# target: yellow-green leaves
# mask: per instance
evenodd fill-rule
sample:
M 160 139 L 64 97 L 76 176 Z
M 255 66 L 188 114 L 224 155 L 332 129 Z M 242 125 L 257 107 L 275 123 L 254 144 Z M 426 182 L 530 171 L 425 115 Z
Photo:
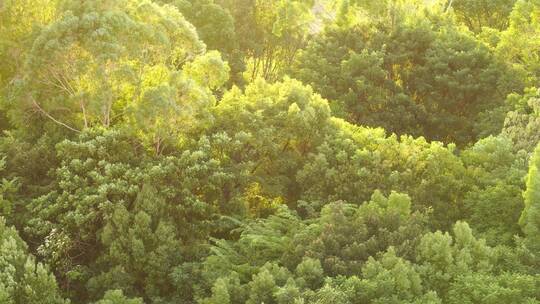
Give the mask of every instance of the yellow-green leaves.
M 526 184 L 526 190 L 524 193 L 524 197 L 525 207 L 521 216 L 519 222 L 526 237 L 526 243 L 530 248 L 533 253 L 538 254 L 540 251 L 540 244 L 539 240 L 540 232 L 540 150 L 540 146 L 535 149 L 534 155 L 530 161 L 530 167 Z
M 186 64 L 184 68 L 185 77 L 192 79 L 200 85 L 212 89 L 219 89 L 229 78 L 230 69 L 227 63 L 223 61 L 218 51 L 211 51 L 206 54 L 197 58 L 193 61 Z
M 58 20 L 45 27 L 36 38 L 25 69 L 24 81 L 16 88 L 18 105 L 14 110 L 21 115 L 23 110 L 36 112 L 46 123 L 77 132 L 95 126 L 110 127 L 127 123 L 159 155 L 166 146 L 174 145 L 177 140 L 169 138 L 193 130 L 193 121 L 206 116 L 200 113 L 215 103 L 211 89 L 217 89 L 228 80 L 229 69 L 216 51 L 199 58 L 205 51 L 205 45 L 199 39 L 195 30 L 173 6 L 161 6 L 149 1 L 130 0 L 121 2 L 96 1 L 91 3 L 67 2 Z
M 509 23 L 508 19 L 516 0 L 452 0 L 447 5 L 448 9 L 454 12 L 459 22 L 461 22 L 467 26 L 472 32 L 479 33 L 490 29 L 505 30 Z
M 540 3 L 534 0 L 517 1 L 510 16 L 508 28 L 501 34 L 501 41 L 497 47 L 497 51 L 500 56 L 515 66 L 525 77 L 528 85 L 537 85 L 540 74 L 540 55 L 538 50 L 540 49 Z

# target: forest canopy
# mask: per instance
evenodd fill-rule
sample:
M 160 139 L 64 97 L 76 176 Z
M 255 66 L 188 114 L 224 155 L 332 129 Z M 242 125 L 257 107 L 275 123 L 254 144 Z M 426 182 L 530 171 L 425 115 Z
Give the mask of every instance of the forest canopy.
M 504 304 L 511 303 L 540 304 L 540 0 L 6 0 L 0 2 L 0 303 L 13 304 L 179 304 Z

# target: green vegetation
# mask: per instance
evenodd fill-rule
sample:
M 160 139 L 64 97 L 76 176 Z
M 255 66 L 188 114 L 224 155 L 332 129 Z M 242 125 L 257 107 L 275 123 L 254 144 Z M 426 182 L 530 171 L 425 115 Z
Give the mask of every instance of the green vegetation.
M 513 303 L 540 304 L 540 4 L 535 0 L 387 0 L 383 1 L 341 0 L 9 0 L 0 2 L 0 303 L 161 304 L 185 303 L 210 304 L 500 304 Z

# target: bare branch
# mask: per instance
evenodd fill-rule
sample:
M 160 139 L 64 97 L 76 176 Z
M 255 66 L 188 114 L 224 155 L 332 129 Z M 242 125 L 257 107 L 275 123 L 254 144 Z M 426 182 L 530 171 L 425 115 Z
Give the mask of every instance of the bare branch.
M 74 128 L 56 119 L 47 112 L 37 103 L 33 97 L 30 97 L 34 106 L 45 116 L 50 119 L 54 122 L 68 129 L 77 133 L 81 133 L 81 131 Z

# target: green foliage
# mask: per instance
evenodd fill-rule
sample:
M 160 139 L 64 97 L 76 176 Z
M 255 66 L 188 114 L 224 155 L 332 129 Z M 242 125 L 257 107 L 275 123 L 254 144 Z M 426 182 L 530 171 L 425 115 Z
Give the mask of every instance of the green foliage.
M 36 30 L 39 29 L 55 19 L 57 0 L 40 0 L 36 1 L 30 0 L 10 0 L 3 1 L 0 10 L 0 35 L 2 38 L 0 41 L 0 72 L 0 90 L 3 91 L 13 77 L 19 72 L 18 67 L 24 63 L 24 52 L 28 52 L 31 47 Z
M 519 217 L 523 208 L 523 201 L 522 192 L 525 186 L 523 180 L 526 173 L 527 154 L 522 152 L 515 153 L 514 146 L 510 140 L 500 137 L 489 137 L 479 141 L 470 149 L 463 151 L 461 157 L 467 169 L 467 175 L 473 180 L 469 183 L 471 187 L 464 197 L 464 203 L 467 215 L 466 217 L 468 222 L 478 235 L 486 239 L 490 245 L 512 243 L 514 236 L 520 234 L 520 228 L 518 224 Z
M 516 1 L 517 0 L 454 0 L 449 3 L 459 21 L 467 26 L 472 31 L 476 33 L 483 31 L 486 27 L 504 31 L 507 27 L 509 22 L 509 16 Z
M 359 207 L 337 203 L 327 204 L 316 219 L 302 220 L 283 207 L 278 213 L 263 220 L 254 222 L 242 228 L 239 240 L 232 242 L 218 241 L 211 251 L 215 253 L 206 260 L 206 269 L 213 269 L 213 273 L 209 273 L 205 276 L 214 285 L 212 296 L 207 302 L 216 297 L 224 278 L 233 274 L 239 275 L 244 291 L 250 301 L 263 301 L 267 303 L 280 303 L 281 299 L 289 299 L 290 304 L 303 293 L 307 298 L 319 296 L 311 295 L 309 291 L 324 290 L 324 277 L 360 274 L 370 257 L 385 251 L 390 246 L 394 246 L 401 255 L 413 257 L 415 245 L 424 231 L 421 214 L 411 213 L 410 199 L 405 195 L 393 193 L 387 198 L 376 192 L 371 201 Z
M 247 86 L 243 92 L 236 87 L 225 94 L 221 101 L 214 109 L 213 113 L 216 118 L 214 125 L 210 132 L 215 134 L 225 132 L 239 147 L 226 156 L 236 163 L 242 164 L 262 187 L 262 192 L 272 197 L 287 196 L 296 194 L 297 190 L 294 183 L 294 175 L 308 153 L 312 151 L 324 138 L 330 117 L 330 110 L 326 101 L 312 91 L 309 87 L 303 86 L 300 82 L 286 78 L 283 82 L 279 82 L 272 84 L 260 79 Z
M 124 0 L 4 0 L 0 6 L 0 303 L 156 304 L 175 303 L 224 304 L 375 304 L 540 303 L 540 221 L 538 45 L 539 0 Z
M 0 5 L 0 48 L 0 132 L 11 128 L 6 111 L 9 106 L 11 96 L 8 94 L 12 85 L 20 76 L 20 67 L 24 65 L 25 55 L 31 48 L 35 36 L 38 29 L 55 19 L 57 0 L 43 0 L 31 1 L 7 0 Z
M 27 246 L 12 227 L 7 227 L 4 218 L 0 217 L 0 299 L 2 303 L 11 304 L 27 304 L 49 303 L 53 304 L 70 303 L 62 299 L 55 278 L 43 264 L 36 262 L 35 258 L 27 253 Z
M 537 147 L 530 162 L 530 167 L 527 179 L 526 186 L 527 188 L 523 195 L 524 199 L 525 207 L 519 221 L 520 224 L 526 237 L 526 244 L 537 257 L 540 253 L 540 243 L 538 238 L 540 235 L 540 171 L 540 148 Z
M 346 296 L 341 290 L 332 287 L 328 285 L 325 285 L 324 287 L 317 291 L 317 292 L 313 297 L 313 303 L 322 304 L 328 304 L 332 303 L 343 304 L 348 303 Z
M 105 294 L 103 299 L 95 303 L 96 304 L 143 304 L 143 301 L 140 299 L 129 299 L 124 296 L 122 291 L 120 290 L 112 290 L 110 291 L 109 291 Z
M 502 33 L 500 43 L 497 47 L 497 51 L 500 56 L 517 67 L 529 85 L 533 86 L 537 85 L 540 76 L 539 45 L 540 26 L 538 16 L 540 12 L 540 3 L 535 0 L 521 0 L 516 2 L 509 19 L 509 28 Z
M 59 19 L 43 28 L 36 38 L 30 51 L 21 78 L 12 90 L 17 106 L 11 109 L 13 123 L 26 124 L 30 118 L 24 112 L 31 111 L 39 113 L 43 123 L 51 124 L 59 128 L 76 132 L 94 126 L 108 127 L 123 122 L 137 129 L 137 133 L 159 154 L 166 144 L 174 144 L 178 135 L 194 129 L 194 120 L 201 120 L 208 115 L 206 108 L 216 103 L 210 89 L 216 89 L 227 81 L 229 69 L 217 53 L 211 53 L 199 58 L 205 51 L 205 45 L 199 39 L 195 30 L 173 6 L 160 6 L 148 1 L 131 0 L 112 3 L 105 1 L 89 3 L 67 2 L 60 15 Z
M 240 40 L 235 27 L 235 20 L 228 9 L 223 5 L 222 1 L 206 0 L 167 0 L 162 2 L 169 3 L 177 7 L 187 20 L 195 26 L 200 38 L 206 45 L 208 50 L 218 50 L 228 62 L 231 67 L 231 79 L 233 83 L 242 84 L 243 80 L 241 74 L 245 68 L 244 59 L 241 51 L 239 47 Z
M 220 299 L 224 299 L 225 303 L 304 303 L 405 303 L 469 303 L 497 301 L 504 303 L 515 301 L 526 303 L 538 303 L 537 284 L 539 279 L 534 275 L 506 272 L 499 274 L 494 272 L 496 257 L 495 250 L 473 236 L 472 231 L 466 223 L 458 222 L 454 227 L 452 236 L 447 233 L 437 232 L 424 234 L 414 250 L 414 257 L 406 258 L 391 246 L 374 253 L 362 263 L 360 269 L 352 272 L 346 267 L 348 274 L 336 275 L 326 270 L 320 260 L 337 262 L 335 253 L 325 252 L 326 257 L 311 258 L 306 256 L 298 263 L 294 272 L 287 270 L 290 257 L 279 260 L 277 256 L 265 256 L 259 263 L 267 262 L 246 272 L 248 263 L 252 263 L 264 256 L 254 256 L 254 251 L 266 252 L 272 245 L 263 241 L 269 239 L 269 234 L 260 230 L 255 234 L 249 234 L 247 230 L 243 231 L 238 244 L 229 244 L 221 243 L 213 250 L 215 255 L 207 259 L 208 267 L 224 274 L 213 283 L 211 296 L 200 303 L 215 303 Z M 264 226 L 268 229 L 271 222 L 277 222 L 278 217 L 271 217 L 252 228 Z M 314 228 L 315 223 L 299 230 L 301 235 Z M 285 232 L 280 239 L 288 243 L 290 238 Z M 284 228 L 287 222 L 281 221 L 281 225 L 272 225 L 277 229 Z M 371 219 L 373 215 L 364 213 L 362 218 Z M 307 255 L 320 252 L 314 249 Z M 250 248 L 249 244 L 258 244 Z M 359 245 L 363 243 L 353 241 Z M 251 243 L 244 242 L 250 239 Z M 285 265 L 280 267 L 277 263 Z
M 231 303 L 227 283 L 224 279 L 218 279 L 212 288 L 212 296 L 206 300 L 202 301 L 202 303 L 207 304 L 229 304 Z
M 309 34 L 312 15 L 311 10 L 314 1 L 284 0 L 222 0 L 223 6 L 228 9 L 233 17 L 236 34 L 239 39 L 239 50 L 246 60 L 246 70 L 243 77 L 248 81 L 253 81 L 260 77 L 272 81 L 279 79 L 283 72 L 293 61 L 298 52 L 305 44 Z
M 339 6 L 338 13 L 338 19 L 345 24 L 354 24 L 367 15 L 371 19 L 375 19 L 389 24 L 393 26 L 403 20 L 422 12 L 423 11 L 436 8 L 437 1 L 409 0 L 384 0 L 373 2 L 375 1 L 363 0 L 342 0 L 340 1 L 327 1 L 335 6 Z
M 535 88 L 530 88 L 522 95 L 514 94 L 508 95 L 507 102 L 512 109 L 507 113 L 502 134 L 512 140 L 516 150 L 525 150 L 531 153 L 540 141 L 540 91 Z
M 399 85 L 389 79 L 391 75 L 387 69 L 385 61 L 387 57 L 384 50 L 380 50 L 375 47 L 368 47 L 369 37 L 373 30 L 367 26 L 357 26 L 353 28 L 332 27 L 308 45 L 307 49 L 300 54 L 298 62 L 291 71 L 293 76 L 311 85 L 325 97 L 329 99 L 334 112 L 356 123 L 371 126 L 380 126 L 392 132 L 408 133 L 419 133 L 417 128 L 416 113 L 421 111 L 406 94 Z M 398 118 L 393 113 L 400 113 Z M 390 108 L 394 110 L 385 111 Z
M 164 273 L 171 274 L 185 263 L 196 260 L 203 251 L 201 247 L 208 236 L 220 229 L 214 213 L 234 209 L 234 201 L 230 205 L 228 200 L 234 200 L 233 184 L 229 184 L 231 176 L 220 169 L 219 161 L 211 158 L 208 152 L 208 142 L 202 139 L 197 151 L 185 151 L 179 155 L 154 160 L 145 157 L 144 151 L 129 143 L 129 138 L 116 131 L 93 131 L 83 133 L 78 141 L 65 141 L 58 146 L 58 154 L 63 161 L 56 173 L 58 190 L 37 199 L 32 203 L 32 212 L 38 216 L 30 221 L 29 233 L 46 241 L 38 250 L 56 269 L 61 275 L 61 279 L 80 289 L 74 288 L 73 292 L 82 292 L 84 284 L 93 292 L 92 297 L 99 295 L 112 287 L 125 290 L 128 294 L 150 298 L 172 296 L 177 291 Z M 86 298 L 91 296 L 83 292 L 76 297 Z M 226 198 L 226 192 L 232 196 Z
M 343 200 L 350 203 L 358 203 L 369 198 L 374 190 L 379 189 L 386 193 L 395 190 L 411 195 L 414 210 L 434 209 L 433 227 L 440 228 L 448 228 L 460 215 L 462 207 L 461 193 L 463 188 L 461 177 L 464 173 L 464 168 L 458 157 L 453 154 L 452 148 L 448 149 L 439 143 L 427 143 L 423 138 L 415 139 L 403 136 L 399 141 L 396 136 L 386 138 L 383 131 L 379 129 L 374 130 L 356 127 L 336 120 L 337 133 L 320 145 L 315 153 L 310 154 L 303 167 L 297 174 L 297 179 L 302 188 L 302 200 L 310 202 L 309 208 L 318 208 L 316 203 L 323 204 L 327 201 Z
M 394 23 L 379 21 L 365 22 L 348 26 L 331 26 L 302 52 L 291 71 L 292 75 L 311 85 L 325 97 L 333 101 L 336 113 L 349 121 L 362 125 L 379 126 L 399 134 L 423 135 L 430 139 L 465 144 L 474 140 L 479 135 L 475 128 L 483 112 L 502 106 L 507 93 L 519 86 L 508 79 L 510 73 L 504 63 L 498 61 L 490 49 L 466 32 L 453 25 L 448 25 L 428 13 L 424 16 L 399 19 Z M 502 116 L 490 115 L 488 134 L 497 132 L 502 124 Z
M 499 304 L 508 303 L 540 303 L 538 296 L 538 285 L 540 282 L 538 277 L 519 274 L 506 274 L 499 276 L 492 276 L 484 274 L 469 274 L 461 277 L 453 284 L 449 296 L 448 303 L 480 303 L 478 304 L 491 303 Z
M 12 179 L 8 179 L 4 177 L 0 181 L 0 214 L 4 219 L 8 219 L 8 224 L 15 224 L 15 214 L 17 210 L 17 204 L 15 200 L 17 200 L 16 194 L 20 186 L 19 182 L 16 178 Z M 0 158 L 0 176 L 2 176 L 5 170 L 6 162 L 6 157 L 2 157 L 4 158 Z M 0 156 L 2 155 L 0 152 Z
M 472 231 L 466 222 L 457 222 L 453 229 L 453 237 L 447 233 L 437 232 L 424 235 L 417 249 L 417 260 L 419 264 L 419 272 L 426 283 L 426 288 L 437 291 L 438 295 L 443 298 L 447 296 L 449 285 L 463 274 L 471 272 L 476 272 L 485 273 L 491 271 L 493 254 L 492 248 L 488 247 L 483 240 L 478 240 L 473 236 Z
M 234 20 L 229 11 L 219 4 L 212 0 L 171 0 L 162 2 L 171 3 L 178 8 L 181 13 L 185 16 L 187 20 L 195 26 L 200 38 L 206 43 L 208 50 L 217 50 L 231 56 L 233 51 L 238 48 L 237 43 L 237 39 L 234 26 Z
M 410 263 L 401 259 L 395 255 L 394 249 L 391 246 L 388 251 L 378 260 L 370 258 L 362 270 L 362 275 L 364 279 L 358 282 L 358 293 L 365 297 L 364 302 L 374 301 L 382 303 L 389 303 L 398 299 L 403 300 L 413 300 L 418 297 L 422 297 L 422 290 L 421 279 L 418 273 L 417 274 Z

